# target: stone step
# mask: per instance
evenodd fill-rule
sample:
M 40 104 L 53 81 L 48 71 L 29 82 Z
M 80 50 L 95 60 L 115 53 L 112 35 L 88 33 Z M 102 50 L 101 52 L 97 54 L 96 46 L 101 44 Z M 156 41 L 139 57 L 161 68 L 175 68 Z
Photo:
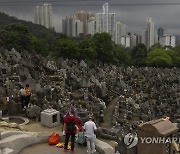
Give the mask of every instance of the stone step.
M 16 134 L 18 135 L 13 135 L 6 137 L 1 140 L 0 141 L 0 147 L 11 147 L 16 144 L 16 142 L 15 144 L 16 140 L 29 137 L 29 135 L 25 134 Z
M 17 131 L 3 131 L 5 132 L 1 132 L 1 140 L 10 136 L 14 135 L 23 134 L 25 132 Z
M 14 150 L 9 148 L 4 148 L 2 149 L 0 154 L 14 154 Z
M 9 131 L 9 135 L 13 133 L 16 135 L 14 135 L 9 136 L 6 134 L 7 137 L 6 137 L 1 140 L 0 141 L 0 149 L 5 148 L 14 149 L 13 154 L 17 154 L 23 149 L 28 146 L 29 146 L 33 144 L 48 142 L 48 139 L 50 135 L 45 133 L 31 133 L 25 132 L 22 134 L 18 134 L 19 133 L 18 132 L 12 132 L 10 133 Z
M 114 154 L 115 153 L 115 149 L 110 145 L 100 140 L 96 139 L 95 141 L 96 149 L 97 149 L 99 153 L 108 154 Z

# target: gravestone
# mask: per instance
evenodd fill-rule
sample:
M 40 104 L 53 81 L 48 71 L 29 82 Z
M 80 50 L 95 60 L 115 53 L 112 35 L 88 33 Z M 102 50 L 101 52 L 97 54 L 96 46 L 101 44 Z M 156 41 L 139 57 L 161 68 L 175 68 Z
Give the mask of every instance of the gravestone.
M 47 109 L 41 112 L 41 124 L 48 127 L 55 127 L 59 125 L 60 123 L 60 115 L 59 111 L 57 111 L 53 109 Z

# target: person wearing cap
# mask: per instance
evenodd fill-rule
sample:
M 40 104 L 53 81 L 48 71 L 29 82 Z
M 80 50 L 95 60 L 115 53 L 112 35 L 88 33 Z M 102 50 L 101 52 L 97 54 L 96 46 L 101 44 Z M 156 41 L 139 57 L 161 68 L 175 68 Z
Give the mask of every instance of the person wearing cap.
M 87 153 L 90 154 L 95 153 L 96 151 L 95 147 L 95 143 L 94 142 L 96 137 L 95 132 L 97 129 L 96 125 L 93 121 L 93 118 L 90 114 L 89 119 L 84 125 L 85 135 L 87 143 Z

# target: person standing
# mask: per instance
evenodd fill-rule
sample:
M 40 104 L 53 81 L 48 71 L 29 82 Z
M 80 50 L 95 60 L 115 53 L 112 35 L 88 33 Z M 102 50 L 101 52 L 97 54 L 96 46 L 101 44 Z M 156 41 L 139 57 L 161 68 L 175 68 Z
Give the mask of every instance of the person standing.
M 65 116 L 68 116 L 70 110 L 71 111 L 72 111 L 75 117 L 78 118 L 78 112 L 75 104 L 73 103 L 71 103 L 70 106 L 69 110 L 66 114 Z
M 25 103 L 26 105 L 26 99 L 27 97 L 25 89 L 21 86 L 19 92 L 21 105 L 22 109 L 26 108 Z
M 75 117 L 78 118 L 78 112 L 75 104 L 73 102 L 70 107 L 71 110 L 73 110 L 74 114 Z
M 65 138 L 64 152 L 68 151 L 67 150 L 69 139 L 71 136 L 71 151 L 74 152 L 75 142 L 75 138 L 76 130 L 78 130 L 77 124 L 78 126 L 78 119 L 74 116 L 74 112 L 72 109 L 66 117 L 65 115 L 64 122 Z
M 25 88 L 26 94 L 26 103 L 25 104 L 27 108 L 30 102 L 31 93 L 31 89 L 29 85 L 30 84 L 26 84 Z
M 94 142 L 96 137 L 95 132 L 97 129 L 96 125 L 93 121 L 93 118 L 90 114 L 89 119 L 84 125 L 85 134 L 87 143 L 87 153 L 90 154 L 95 153 L 96 151 L 95 147 L 95 143 Z

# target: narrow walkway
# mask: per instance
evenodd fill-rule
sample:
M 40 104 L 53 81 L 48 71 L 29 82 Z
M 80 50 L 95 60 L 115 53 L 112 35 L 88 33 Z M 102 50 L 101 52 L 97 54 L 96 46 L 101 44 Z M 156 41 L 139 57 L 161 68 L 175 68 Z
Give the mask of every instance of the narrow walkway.
M 117 95 L 108 106 L 105 112 L 104 117 L 104 123 L 101 124 L 101 127 L 107 128 L 111 128 L 112 126 L 112 115 L 113 117 L 115 107 L 117 102 L 119 98 Z

